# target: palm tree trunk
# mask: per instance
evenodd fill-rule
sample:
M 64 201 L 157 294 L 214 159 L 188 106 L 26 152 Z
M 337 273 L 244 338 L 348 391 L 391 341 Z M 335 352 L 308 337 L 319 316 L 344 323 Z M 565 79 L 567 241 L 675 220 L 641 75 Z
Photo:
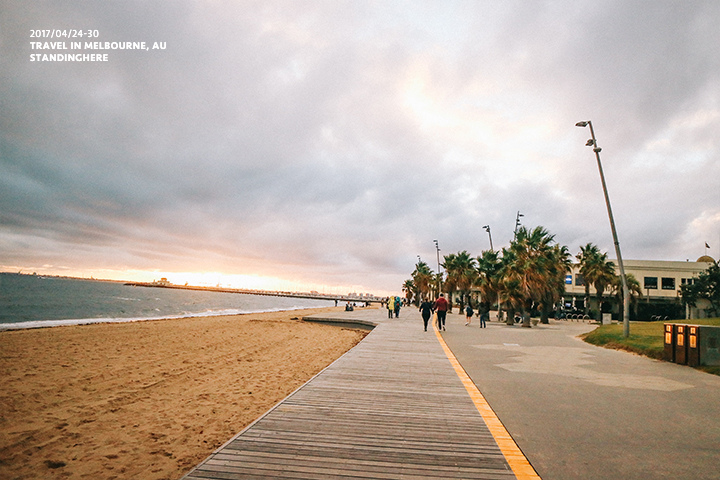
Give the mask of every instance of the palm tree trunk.
M 506 309 L 506 314 L 507 314 L 505 323 L 508 325 L 514 325 L 514 319 L 515 311 L 513 307 L 510 307 Z
M 544 303 L 543 303 L 541 311 L 541 316 L 540 323 L 545 324 L 549 324 L 549 318 L 550 308 Z
M 527 328 L 531 328 L 531 315 L 529 311 L 524 311 L 522 314 L 522 327 Z

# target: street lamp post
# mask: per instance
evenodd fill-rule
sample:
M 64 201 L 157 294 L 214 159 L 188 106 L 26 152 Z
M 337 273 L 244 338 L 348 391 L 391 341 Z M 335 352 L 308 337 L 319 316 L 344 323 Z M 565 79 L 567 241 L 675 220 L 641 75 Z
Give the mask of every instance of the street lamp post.
M 489 225 L 482 226 L 487 232 L 489 236 L 490 245 L 491 249 L 491 252 L 494 252 L 490 227 Z M 502 303 L 498 296 L 498 320 L 500 320 L 502 313 Z M 489 316 L 489 312 L 488 310 L 488 314 Z
M 596 157 L 607 209 L 617 258 L 619 266 L 623 292 L 623 334 L 625 338 L 629 337 L 629 292 L 622 258 L 618 239 L 613 216 L 610 202 L 603 171 L 599 154 L 601 150 L 597 143 L 591 121 L 583 121 L 576 123 L 576 127 L 585 127 L 590 126 L 591 138 L 586 144 L 586 146 L 592 146 Z
M 437 257 L 438 277 L 438 297 L 441 292 L 441 276 L 440 265 L 439 254 L 440 250 L 439 247 L 438 240 L 433 240 L 434 243 L 436 248 Z
M 520 217 L 523 217 L 524 215 L 520 213 L 520 211 L 517 212 L 515 227 L 514 232 L 514 239 L 516 238 L 517 230 L 520 225 Z
M 489 236 L 489 237 L 491 252 L 494 251 L 493 246 L 491 233 L 490 226 L 488 225 L 483 226 L 483 227 L 487 232 Z

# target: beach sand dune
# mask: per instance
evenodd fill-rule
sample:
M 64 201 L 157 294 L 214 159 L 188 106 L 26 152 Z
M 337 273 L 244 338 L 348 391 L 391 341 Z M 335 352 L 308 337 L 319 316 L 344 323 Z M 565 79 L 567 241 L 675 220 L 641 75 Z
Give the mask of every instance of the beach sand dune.
M 0 332 L 0 478 L 5 479 L 131 479 L 177 479 L 271 407 L 360 341 L 367 332 L 298 321 L 291 318 L 339 309 L 327 308 L 273 313 L 48 328 Z

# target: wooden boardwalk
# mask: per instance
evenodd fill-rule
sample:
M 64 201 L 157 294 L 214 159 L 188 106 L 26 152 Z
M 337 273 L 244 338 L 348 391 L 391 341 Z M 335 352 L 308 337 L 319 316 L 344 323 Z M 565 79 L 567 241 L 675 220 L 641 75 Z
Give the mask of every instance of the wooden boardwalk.
M 450 478 L 477 479 L 515 479 L 515 475 L 433 331 L 423 332 L 420 316 L 413 309 L 404 309 L 401 319 L 388 320 L 383 310 L 372 309 L 349 312 L 338 316 L 374 321 L 380 324 L 362 342 L 268 412 L 219 449 L 185 476 L 184 480 L 253 478 L 262 479 L 427 479 Z

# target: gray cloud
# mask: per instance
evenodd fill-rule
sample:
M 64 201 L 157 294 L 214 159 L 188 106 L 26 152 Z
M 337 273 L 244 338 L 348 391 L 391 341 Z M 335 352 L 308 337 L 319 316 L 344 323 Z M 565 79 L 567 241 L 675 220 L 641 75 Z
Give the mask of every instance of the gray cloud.
M 0 246 L 5 266 L 119 270 L 198 271 L 269 275 L 311 285 L 337 285 L 396 292 L 419 256 L 434 266 L 434 238 L 440 239 L 443 254 L 466 249 L 477 255 L 489 246 L 483 226 L 490 223 L 496 248 L 510 241 L 518 209 L 525 225 L 545 225 L 573 252 L 588 240 L 613 250 L 593 152 L 583 145 L 590 132 L 573 127 L 576 121 L 591 118 L 595 124 L 624 254 L 629 258 L 693 259 L 702 254 L 703 242 L 720 243 L 719 161 L 716 128 L 720 116 L 718 6 L 717 2 L 453 2 L 439 7 L 435 2 L 366 4 L 351 2 L 36 2 L 2 1 L 0 76 Z M 113 52 L 107 64 L 29 62 L 29 29 L 77 27 L 99 29 L 102 41 L 166 41 L 167 51 Z

